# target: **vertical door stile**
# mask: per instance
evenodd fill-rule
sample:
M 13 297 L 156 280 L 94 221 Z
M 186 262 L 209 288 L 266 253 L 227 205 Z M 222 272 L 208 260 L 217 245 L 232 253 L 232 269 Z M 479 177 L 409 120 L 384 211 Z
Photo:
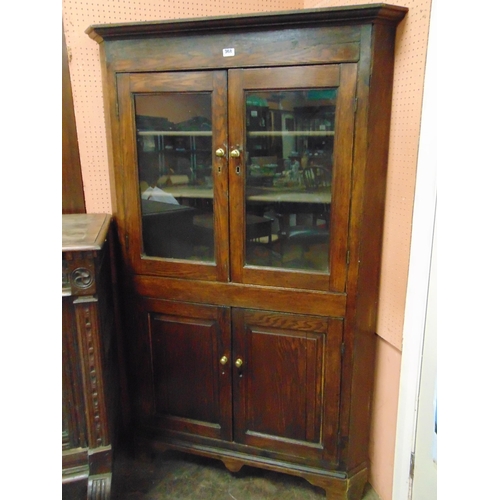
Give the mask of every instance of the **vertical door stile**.
M 244 442 L 245 426 L 245 401 L 244 397 L 245 391 L 244 386 L 246 379 L 242 376 L 243 372 L 237 369 L 234 364 L 237 358 L 242 358 L 246 363 L 247 359 L 245 345 L 245 335 L 244 310 L 239 308 L 233 308 L 231 316 L 232 336 L 233 341 L 232 348 L 231 367 L 233 375 L 233 415 L 234 439 L 239 442 Z
M 222 439 L 229 441 L 233 441 L 233 413 L 232 402 L 233 394 L 231 373 L 232 375 L 231 328 L 231 319 L 230 308 L 224 307 L 220 307 L 217 312 L 220 338 L 218 340 L 219 349 L 218 356 L 218 367 L 220 375 L 220 381 L 219 406 L 220 412 L 221 434 Z M 221 364 L 221 360 L 224 355 L 228 360 L 225 364 Z
M 213 140 L 212 145 L 212 157 L 215 178 L 214 187 L 214 219 L 215 255 L 217 266 L 217 281 L 230 281 L 230 268 L 229 261 L 230 249 L 229 226 L 229 196 L 228 173 L 228 126 L 227 95 L 227 71 L 214 71 L 213 76 L 212 119 Z M 217 156 L 215 152 L 219 147 L 225 151 L 225 156 Z
M 231 254 L 230 258 L 231 272 L 231 280 L 235 282 L 242 282 L 242 273 L 245 256 L 245 230 L 244 189 L 246 151 L 244 150 L 245 108 L 243 82 L 244 74 L 242 69 L 229 70 L 228 79 L 228 120 L 230 125 L 229 130 L 229 142 L 228 155 L 231 150 L 238 149 L 241 153 L 239 158 L 232 158 L 228 156 L 229 180 L 229 190 L 231 194 L 231 203 L 229 215 L 231 240 Z M 239 167 L 239 174 L 235 171 Z
M 325 419 L 323 428 L 324 458 L 328 460 L 338 462 L 339 458 L 339 432 L 341 431 L 340 422 L 341 388 L 342 358 L 342 345 L 344 330 L 344 321 L 337 318 L 328 318 L 328 332 L 325 345 L 324 389 L 324 394 L 326 395 L 323 406 Z
M 333 180 L 335 203 L 332 212 L 332 227 L 337 228 L 336 235 L 331 244 L 330 255 L 333 271 L 330 276 L 330 291 L 344 291 L 347 274 L 346 266 L 347 258 L 348 232 L 350 205 L 351 180 L 353 156 L 355 103 L 357 72 L 357 64 L 341 64 L 340 82 L 337 106 L 336 126 L 337 136 L 335 140 L 335 154 L 334 162 L 335 166 Z
M 125 186 L 135 186 L 137 182 L 136 175 L 137 156 L 135 152 L 135 142 L 133 132 L 135 131 L 133 98 L 131 96 L 130 74 L 121 74 L 117 76 L 118 93 L 117 97 L 119 110 L 121 149 L 121 163 L 120 168 L 115 169 L 121 177 L 117 179 L 123 190 Z M 138 266 L 140 261 L 140 253 L 142 250 L 142 241 L 140 237 L 142 230 L 141 217 L 139 207 L 138 193 L 136 189 L 136 194 L 137 198 L 134 203 L 129 203 L 121 208 L 122 212 L 128 214 L 125 218 L 125 226 L 127 246 L 131 246 L 138 249 L 138 252 L 131 252 L 129 256 L 134 267 Z M 119 198 L 125 200 L 127 193 L 123 193 Z M 140 228 L 139 232 L 133 229 Z

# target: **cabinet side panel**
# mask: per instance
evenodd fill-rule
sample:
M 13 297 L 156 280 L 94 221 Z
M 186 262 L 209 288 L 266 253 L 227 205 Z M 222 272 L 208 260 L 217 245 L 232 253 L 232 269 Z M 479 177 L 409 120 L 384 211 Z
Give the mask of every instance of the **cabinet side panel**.
M 62 381 L 63 439 L 62 446 L 64 451 L 73 448 L 86 446 L 85 437 L 85 414 L 83 406 L 83 396 L 81 386 L 81 374 L 78 368 L 79 364 L 77 337 L 77 329 L 73 309 L 73 301 L 71 297 L 62 297 Z
M 371 46 L 370 59 L 367 53 L 365 61 L 371 60 L 369 90 L 364 81 L 360 79 L 360 94 L 369 93 L 365 118 L 367 122 L 367 136 L 364 165 L 360 163 L 359 183 L 358 187 L 361 201 L 358 231 L 359 238 L 355 252 L 357 267 L 357 295 L 352 295 L 348 309 L 353 328 L 348 348 L 352 363 L 352 379 L 350 388 L 348 433 L 349 439 L 344 455 L 347 468 L 351 469 L 367 461 L 375 352 L 375 345 L 379 290 L 382 237 L 386 186 L 393 76 L 395 27 L 383 25 L 374 25 L 371 37 L 371 44 L 366 43 L 365 47 Z

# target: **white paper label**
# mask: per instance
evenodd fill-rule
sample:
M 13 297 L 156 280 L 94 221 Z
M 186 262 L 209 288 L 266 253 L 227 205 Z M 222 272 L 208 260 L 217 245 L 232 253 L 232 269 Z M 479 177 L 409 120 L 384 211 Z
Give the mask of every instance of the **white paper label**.
M 224 48 L 223 51 L 223 57 L 231 57 L 235 55 L 235 49 L 233 48 Z

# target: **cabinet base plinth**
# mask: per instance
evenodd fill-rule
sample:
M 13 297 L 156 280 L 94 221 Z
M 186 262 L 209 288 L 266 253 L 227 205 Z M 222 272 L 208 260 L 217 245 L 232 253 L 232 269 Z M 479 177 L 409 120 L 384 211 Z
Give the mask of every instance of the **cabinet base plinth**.
M 323 479 L 319 481 L 315 477 L 310 478 L 305 475 L 303 477 L 309 481 L 313 485 L 323 488 L 326 491 L 326 500 L 361 500 L 367 480 L 368 472 L 366 468 L 358 472 L 352 476 L 345 479 Z
M 306 480 L 312 485 L 326 490 L 326 500 L 361 500 L 368 480 L 368 471 L 366 467 L 359 468 L 351 475 L 342 471 L 324 470 L 318 468 L 277 460 L 255 455 L 246 455 L 240 452 L 235 452 L 197 444 L 188 444 L 181 442 L 167 442 L 142 438 L 135 438 L 135 453 L 143 458 L 147 456 L 151 457 L 169 450 L 173 450 L 220 460 L 230 472 L 235 473 L 239 472 L 243 466 L 249 466 L 300 477 Z

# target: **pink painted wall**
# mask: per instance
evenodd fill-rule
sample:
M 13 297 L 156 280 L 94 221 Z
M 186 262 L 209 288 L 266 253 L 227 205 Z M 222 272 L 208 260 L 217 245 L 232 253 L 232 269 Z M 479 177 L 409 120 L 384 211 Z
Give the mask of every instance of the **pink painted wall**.
M 377 330 L 378 338 L 370 452 L 371 470 L 370 482 L 383 500 L 391 500 L 392 489 L 402 335 L 409 260 L 410 240 L 426 54 L 431 0 L 400 0 L 392 2 L 410 8 L 408 15 L 398 28 L 397 36 L 386 211 L 384 232 L 381 292 Z M 63 20 L 68 50 L 87 211 L 112 213 L 111 205 L 99 53 L 98 45 L 83 32 L 92 24 L 210 16 L 358 4 L 377 3 L 372 0 L 251 0 L 241 3 L 230 0 L 201 0 L 185 2 L 166 2 L 162 0 L 85 0 L 63 0 Z

